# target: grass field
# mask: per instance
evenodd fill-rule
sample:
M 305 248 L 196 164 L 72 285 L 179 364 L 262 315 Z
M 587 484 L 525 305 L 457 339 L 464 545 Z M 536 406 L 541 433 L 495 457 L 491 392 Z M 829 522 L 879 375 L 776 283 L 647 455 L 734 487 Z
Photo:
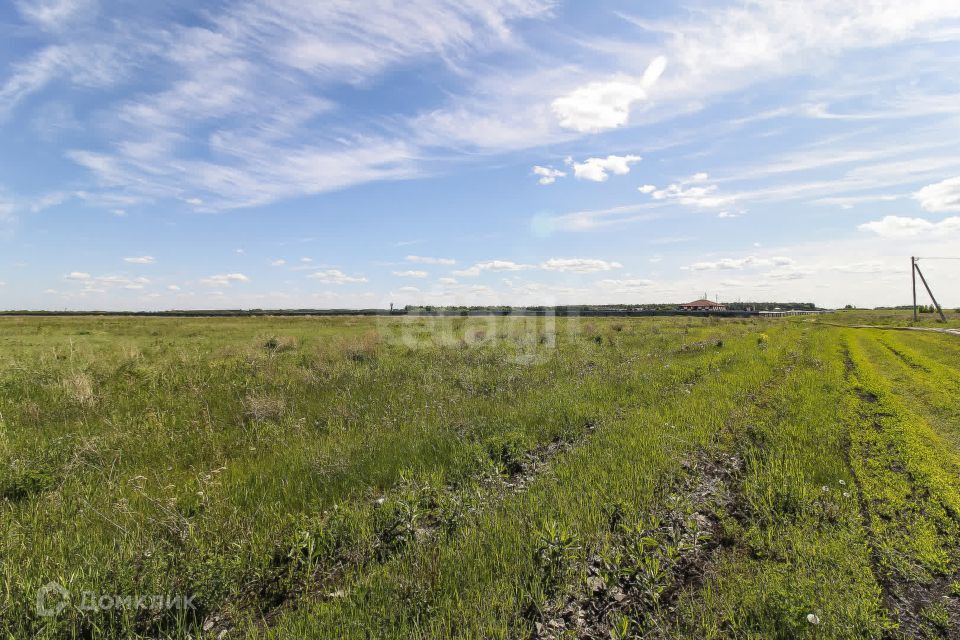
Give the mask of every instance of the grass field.
M 917 322 L 914 323 L 912 310 L 893 309 L 883 310 L 841 310 L 818 317 L 826 321 L 850 325 L 857 324 L 883 326 L 892 326 L 936 328 L 960 328 L 960 310 L 944 307 L 943 311 L 946 318 L 946 323 L 942 322 L 938 314 L 934 313 L 919 313 Z
M 345 319 L 0 318 L 0 635 L 13 638 L 188 637 L 201 638 L 792 638 L 957 637 L 960 620 L 960 338 L 945 334 L 842 328 L 804 319 L 605 318 L 601 319 Z

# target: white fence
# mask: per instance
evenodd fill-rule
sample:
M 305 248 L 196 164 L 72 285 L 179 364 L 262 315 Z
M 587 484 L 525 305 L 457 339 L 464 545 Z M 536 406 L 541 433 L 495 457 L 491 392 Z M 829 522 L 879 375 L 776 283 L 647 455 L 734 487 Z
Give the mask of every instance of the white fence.
M 759 314 L 763 317 L 776 317 L 793 316 L 817 314 L 830 313 L 832 310 L 775 310 L 773 311 L 760 311 Z

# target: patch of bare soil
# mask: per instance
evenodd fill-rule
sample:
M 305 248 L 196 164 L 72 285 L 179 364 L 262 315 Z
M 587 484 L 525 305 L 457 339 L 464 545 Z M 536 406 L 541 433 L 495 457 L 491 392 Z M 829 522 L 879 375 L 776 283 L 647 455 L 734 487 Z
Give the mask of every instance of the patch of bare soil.
M 657 636 L 682 592 L 702 586 L 716 550 L 724 543 L 721 516 L 731 510 L 733 500 L 731 489 L 733 478 L 742 469 L 742 461 L 736 456 L 712 458 L 701 452 L 682 462 L 685 470 L 675 485 L 663 508 L 642 517 L 638 523 L 628 525 L 612 517 L 613 540 L 611 548 L 593 555 L 587 562 L 585 583 L 577 593 L 560 597 L 534 616 L 532 638 L 539 640 L 555 640 L 572 637 L 594 639 L 651 634 Z
M 926 583 L 898 580 L 892 577 L 887 579 L 884 586 L 886 594 L 885 603 L 893 613 L 898 622 L 897 637 L 916 639 L 943 638 L 952 640 L 960 639 L 960 599 L 956 595 L 960 587 L 960 573 L 949 576 L 939 576 Z

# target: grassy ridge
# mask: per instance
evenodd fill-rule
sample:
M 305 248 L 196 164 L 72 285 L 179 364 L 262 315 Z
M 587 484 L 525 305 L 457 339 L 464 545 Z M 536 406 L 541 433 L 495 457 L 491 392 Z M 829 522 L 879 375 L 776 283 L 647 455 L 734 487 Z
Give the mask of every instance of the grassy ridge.
M 737 499 L 727 526 L 729 541 L 717 556 L 705 587 L 683 599 L 679 621 L 680 635 L 711 638 L 743 633 L 769 638 L 826 637 L 876 637 L 889 627 L 881 602 L 880 589 L 870 569 L 870 555 L 846 455 L 844 415 L 836 410 L 845 400 L 844 369 L 835 332 L 803 333 L 782 363 L 781 377 L 740 413 L 730 427 L 727 447 L 745 461 L 743 471 L 733 484 Z
M 935 636 L 956 628 L 958 613 L 960 542 L 960 457 L 925 416 L 922 409 L 901 396 L 901 386 L 892 384 L 898 358 L 888 349 L 884 350 L 876 335 L 857 334 L 848 336 L 848 351 L 852 368 L 852 384 L 857 396 L 851 403 L 851 463 L 857 478 L 869 527 L 869 541 L 874 551 L 877 574 L 885 586 L 888 606 L 904 631 L 912 635 Z

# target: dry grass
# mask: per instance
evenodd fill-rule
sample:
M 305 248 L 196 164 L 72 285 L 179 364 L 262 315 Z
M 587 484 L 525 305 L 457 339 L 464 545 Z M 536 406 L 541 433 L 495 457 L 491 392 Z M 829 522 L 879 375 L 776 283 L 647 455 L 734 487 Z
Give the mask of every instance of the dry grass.
M 94 389 L 93 381 L 89 375 L 81 372 L 75 372 L 68 375 L 61 380 L 61 386 L 66 394 L 74 401 L 81 406 L 87 408 L 93 407 L 97 402 L 97 396 Z
M 253 392 L 247 394 L 243 401 L 243 405 L 246 416 L 255 421 L 276 420 L 282 418 L 286 410 L 286 402 L 281 398 L 262 393 Z

